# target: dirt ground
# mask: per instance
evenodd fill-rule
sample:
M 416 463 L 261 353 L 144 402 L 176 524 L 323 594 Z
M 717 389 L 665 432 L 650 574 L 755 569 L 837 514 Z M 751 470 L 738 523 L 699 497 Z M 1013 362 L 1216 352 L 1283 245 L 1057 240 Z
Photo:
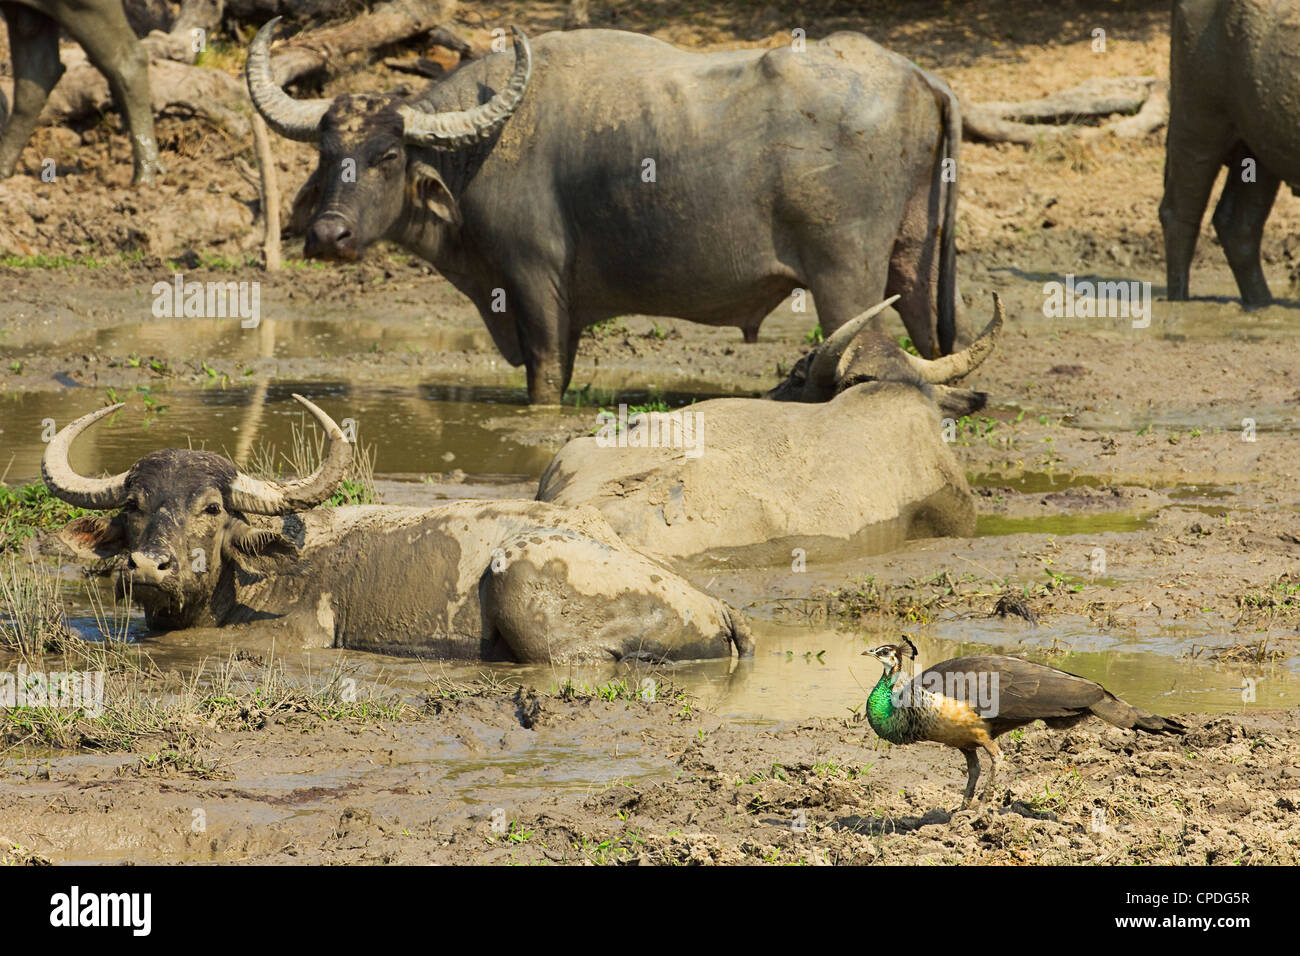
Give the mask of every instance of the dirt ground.
M 133 753 L 62 758 L 0 769 L 0 856 L 28 861 L 467 864 L 955 864 L 1294 864 L 1300 861 L 1300 745 L 1293 730 L 1299 712 L 1261 712 L 1242 717 L 1191 717 L 1183 739 L 1150 737 L 1089 725 L 1065 733 L 1033 729 L 1004 739 L 1005 764 L 989 802 L 958 811 L 965 764 L 958 752 L 930 743 L 901 748 L 878 742 L 865 723 L 823 719 L 778 726 L 739 724 L 671 702 L 569 700 L 516 687 L 464 686 L 439 692 L 423 715 L 411 720 L 361 725 L 275 725 L 257 732 L 194 731 L 183 761 L 159 762 L 160 740 L 141 740 Z M 610 777 L 604 784 L 574 784 L 557 749 L 605 753 Z
M 120 775 L 139 754 L 57 757 L 45 774 L 29 762 L 0 764 L 0 852 L 11 841 L 39 857 L 297 862 L 1296 862 L 1300 844 L 1297 712 L 1186 717 L 1193 730 L 1181 743 L 1089 727 L 1064 734 L 1033 729 L 1012 745 L 996 809 L 955 813 L 963 777 L 962 757 L 937 745 L 879 748 L 866 725 L 826 720 L 776 726 L 739 725 L 702 712 L 680 719 L 651 704 L 543 699 L 536 727 L 522 727 L 511 691 L 480 689 L 443 702 L 441 712 L 389 725 L 207 733 L 198 745 L 231 779 Z M 988 616 L 1010 588 L 1034 616 L 1121 633 L 1192 625 L 1232 656 L 1292 662 L 1300 652 L 1300 388 L 1292 343 L 1300 324 L 1292 278 L 1300 257 L 1300 200 L 1284 189 L 1264 232 L 1264 267 L 1279 304 L 1246 315 L 1207 220 L 1191 275 L 1195 303 L 1165 304 L 1159 223 L 1163 132 L 1138 140 L 1016 146 L 963 143 L 959 232 L 959 278 L 973 322 L 982 322 L 996 290 L 1009 308 L 1000 348 L 967 382 L 989 394 L 990 408 L 960 427 L 955 450 L 978 486 L 982 536 L 920 541 L 860 564 L 761 576 L 767 606 L 922 626 L 948 616 Z M 159 121 L 168 182 L 156 190 L 131 190 L 128 145 L 111 118 L 81 130 L 41 128 L 23 158 L 29 173 L 40 155 L 74 156 L 53 185 L 19 174 L 0 185 L 0 347 L 0 406 L 6 394 L 83 387 L 92 406 L 107 386 L 197 387 L 213 373 L 288 381 L 338 380 L 408 386 L 430 381 L 522 387 L 523 378 L 494 352 L 472 307 L 428 266 L 394 249 L 377 248 L 356 266 L 320 268 L 299 262 L 301 240 L 285 240 L 292 267 L 272 275 L 244 263 L 257 247 L 256 190 L 234 167 L 251 149 L 193 121 Z M 970 101 L 1033 99 L 1094 76 L 1167 75 L 1168 3 L 1031 3 L 880 3 L 766 4 L 759 10 L 644 0 L 593 13 L 595 20 L 701 49 L 781 44 L 797 26 L 813 37 L 853 28 L 937 71 Z M 344 356 L 230 360 L 181 342 L 133 359 L 93 347 L 93 332 L 147 319 L 149 287 L 172 274 L 172 260 L 191 278 L 262 281 L 263 311 L 344 319 L 357 313 L 459 344 L 421 351 L 359 348 Z M 750 395 L 773 385 L 803 350 L 815 317 L 778 309 L 751 346 L 737 332 L 633 315 L 584 340 L 574 384 Z M 1157 300 L 1151 327 L 1043 320 L 1041 283 L 1073 274 L 1152 281 Z M 549 740 L 635 753 L 641 773 L 600 787 L 543 787 L 532 776 Z M 559 25 L 564 4 L 461 3 L 458 30 L 481 46 L 493 27 L 516 22 L 531 34 Z M 576 426 L 542 411 L 507 423 L 519 437 L 557 448 Z M 286 207 L 313 164 L 309 146 L 276 143 Z M 376 67 L 329 80 L 326 93 L 390 87 L 411 78 Z M 714 576 L 719 597 L 752 596 L 756 578 L 729 572 Z M 501 806 L 516 834 L 494 839 L 489 816 Z M 190 829 L 191 809 L 208 808 L 206 833 Z M 1092 52 L 1095 27 L 1107 30 L 1107 53 Z M 167 361 L 165 380 L 147 370 L 153 357 Z M 790 829 L 794 811 L 805 811 L 807 831 Z M 280 774 L 322 778 L 303 788 Z M 474 767 L 452 778 L 440 762 Z M 431 729 L 446 750 L 428 755 Z

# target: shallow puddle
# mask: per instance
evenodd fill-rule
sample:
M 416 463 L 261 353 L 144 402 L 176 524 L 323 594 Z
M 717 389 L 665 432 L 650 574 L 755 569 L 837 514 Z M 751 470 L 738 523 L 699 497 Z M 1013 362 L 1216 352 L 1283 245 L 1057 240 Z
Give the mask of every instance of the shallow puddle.
M 1125 511 L 1094 514 L 1065 514 L 1036 517 L 1012 518 L 990 514 L 977 515 L 976 537 L 1020 534 L 1024 533 L 1056 535 L 1095 534 L 1111 532 L 1133 532 L 1148 527 L 1154 519 L 1154 513 L 1150 511 L 1138 514 Z
M 665 665 L 548 665 L 417 660 L 343 650 L 276 651 L 290 676 L 321 679 L 339 665 L 348 668 L 360 685 L 381 695 L 392 691 L 417 700 L 439 679 L 465 682 L 489 675 L 548 692 L 558 691 L 568 683 L 591 692 L 619 681 L 640 694 L 684 689 L 705 709 L 728 718 L 747 722 L 796 721 L 812 717 L 847 717 L 860 707 L 880 674 L 879 664 L 861 652 L 897 640 L 898 631 L 858 632 L 827 627 L 785 624 L 751 619 L 759 646 L 752 660 L 699 661 Z M 1209 630 L 1165 629 L 1153 635 L 1109 634 L 1072 626 L 1042 627 L 1027 631 L 1000 621 L 938 621 L 927 634 L 911 634 L 920 651 L 920 667 L 965 654 L 1005 653 L 1028 658 L 1101 682 L 1108 690 L 1138 706 L 1157 712 L 1240 712 L 1254 707 L 1279 708 L 1300 705 L 1300 662 L 1259 665 L 1214 663 L 1209 650 L 1233 643 L 1232 638 Z M 224 660 L 242 645 L 236 630 L 193 630 L 143 639 L 141 644 L 161 667 L 187 669 Z M 1255 701 L 1243 701 L 1244 679 L 1254 680 Z
M 375 448 L 377 473 L 415 475 L 459 469 L 470 475 L 540 476 L 554 454 L 555 448 L 521 439 L 517 433 L 539 428 L 542 432 L 589 421 L 594 430 L 599 408 L 660 402 L 672 407 L 686 404 L 696 396 L 681 392 L 650 393 L 644 390 L 598 391 L 582 396 L 582 405 L 542 408 L 528 406 L 523 390 L 474 386 L 426 385 L 407 387 L 357 386 L 346 382 L 290 382 L 197 390 L 152 392 L 146 405 L 135 391 L 116 397 L 130 403 L 73 446 L 70 463 L 83 474 L 121 471 L 147 452 L 170 447 L 207 448 L 244 463 L 260 444 L 290 449 L 292 426 L 304 420 L 303 408 L 291 397 L 296 392 L 317 403 L 340 424 L 351 418 L 361 445 Z M 105 404 L 106 392 L 85 388 L 54 392 L 31 392 L 0 396 L 0 475 L 11 485 L 37 479 L 45 443 L 56 429 Z
M 126 356 L 158 356 L 174 359 L 220 356 L 225 363 L 256 358 L 331 358 L 369 352 L 492 351 L 491 337 L 484 326 L 452 329 L 430 323 L 395 322 L 381 317 L 366 319 L 350 317 L 281 320 L 263 317 L 256 328 L 244 328 L 238 318 L 151 319 L 147 322 L 123 324 L 91 330 L 66 330 L 37 323 L 17 326 L 5 336 L 5 353 L 18 358 L 41 355 L 59 356 L 92 352 Z

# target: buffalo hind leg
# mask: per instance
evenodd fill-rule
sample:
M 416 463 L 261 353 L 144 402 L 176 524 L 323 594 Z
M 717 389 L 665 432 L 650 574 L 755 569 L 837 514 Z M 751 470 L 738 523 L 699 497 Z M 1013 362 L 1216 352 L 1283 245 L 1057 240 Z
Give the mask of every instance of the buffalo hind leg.
M 0 6 L 8 26 L 9 40 L 14 66 L 14 99 L 12 112 L 0 138 L 0 179 L 9 177 L 13 172 L 19 157 L 31 136 L 50 92 L 65 71 L 58 54 L 58 25 L 51 19 L 25 6 L 7 3 Z
M 595 662 L 636 659 L 657 661 L 730 657 L 734 645 L 743 651 L 749 643 L 747 631 L 740 631 L 726 607 L 665 567 L 613 539 L 599 540 L 578 531 L 540 527 L 525 530 L 502 543 L 481 580 L 480 593 L 484 616 L 492 633 L 519 662 Z
M 131 29 L 120 3 L 95 4 L 68 22 L 67 29 L 82 46 L 89 60 L 107 79 L 115 102 L 122 114 L 131 139 L 134 167 L 133 184 L 153 184 L 164 171 L 160 162 L 154 129 L 148 73 L 148 54 Z
M 1250 156 L 1244 148 L 1235 151 L 1228 163 L 1228 174 L 1212 220 L 1217 235 L 1227 258 L 1246 308 L 1256 308 L 1268 305 L 1273 301 L 1261 268 L 1260 247 L 1264 227 L 1273 205 L 1280 182 L 1279 178 L 1255 161 L 1254 182 L 1245 182 L 1242 161 Z

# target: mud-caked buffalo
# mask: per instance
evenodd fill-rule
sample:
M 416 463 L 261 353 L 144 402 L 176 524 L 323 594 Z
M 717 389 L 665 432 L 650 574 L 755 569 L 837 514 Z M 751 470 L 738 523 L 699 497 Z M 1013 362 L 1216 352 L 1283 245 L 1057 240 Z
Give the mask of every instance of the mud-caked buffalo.
M 352 260 L 377 239 L 390 239 L 429 261 L 475 304 L 504 357 L 526 367 L 530 399 L 555 404 L 568 386 L 581 331 L 608 317 L 636 311 L 743 329 L 751 341 L 765 316 L 798 288 L 812 292 L 824 332 L 830 333 L 887 292 L 901 295 L 897 309 L 922 355 L 949 354 L 961 337 L 954 246 L 957 163 L 961 124 L 957 99 L 942 81 L 857 33 L 838 33 L 806 47 L 691 54 L 649 37 L 606 29 L 544 34 L 531 43 L 515 29 L 512 49 L 469 63 L 418 96 L 355 93 L 330 100 L 293 100 L 272 79 L 269 50 L 273 20 L 252 41 L 246 66 L 251 99 L 273 129 L 288 138 L 319 143 L 319 164 L 296 199 L 294 220 L 305 229 L 307 256 Z
M 602 420 L 602 433 L 569 441 L 557 454 L 540 480 L 538 499 L 570 505 L 589 504 L 598 509 L 627 543 L 680 565 L 768 566 L 797 559 L 830 559 L 887 547 L 911 536 L 970 535 L 975 530 L 975 506 L 963 472 L 947 443 L 957 418 L 983 407 L 985 394 L 945 384 L 970 372 L 990 354 L 1003 321 L 1001 304 L 995 300 L 995 316 L 977 340 L 961 352 L 930 361 L 909 354 L 868 324 L 873 309 L 847 324 L 798 365 L 785 382 L 763 399 L 712 399 L 669 413 L 649 413 L 619 432 Z
M 1183 301 L 1189 298 L 1189 271 L 1207 203 L 1220 169 L 1228 169 L 1212 221 L 1246 308 L 1268 305 L 1272 300 L 1259 260 L 1262 234 L 1281 182 L 1300 187 L 1300 0 L 1177 0 L 1173 5 L 1170 66 L 1170 115 L 1167 135 L 1164 192 L 1158 211 L 1164 234 L 1169 301 Z
M 22 151 L 31 136 L 51 90 L 63 74 L 58 45 L 60 29 L 65 30 L 83 47 L 90 62 L 107 78 L 114 99 L 129 128 L 134 160 L 134 183 L 153 183 L 162 172 L 155 137 L 149 87 L 147 54 L 128 23 L 121 0 L 3 0 L 0 7 L 6 21 L 14 69 L 14 103 L 8 119 L 3 94 L 0 99 L 0 180 L 11 175 Z
M 299 398 L 330 438 L 327 456 L 312 475 L 282 483 L 252 478 L 219 454 L 189 450 L 161 450 L 139 459 L 128 471 L 105 479 L 80 476 L 68 464 L 68 447 L 83 430 L 121 406 L 109 406 L 70 423 L 50 442 L 41 467 L 50 491 L 76 506 L 117 513 L 76 519 L 63 529 L 59 538 L 81 556 L 121 559 L 119 584 L 145 612 L 148 625 L 159 630 L 267 622 L 304 646 L 333 646 L 415 656 L 531 661 L 676 660 L 752 654 L 749 631 L 741 615 L 622 542 L 597 511 L 524 501 L 462 501 L 431 508 L 366 506 L 311 509 L 335 492 L 350 462 L 352 447 L 337 425 L 314 404 Z

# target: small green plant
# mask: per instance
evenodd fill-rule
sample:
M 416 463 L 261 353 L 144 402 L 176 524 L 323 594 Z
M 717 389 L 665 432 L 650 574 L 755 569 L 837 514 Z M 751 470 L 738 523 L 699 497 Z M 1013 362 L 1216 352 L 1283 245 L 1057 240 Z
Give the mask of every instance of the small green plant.
M 600 340 L 622 334 L 626 334 L 628 330 L 624 317 L 612 317 L 588 326 L 584 333 L 588 337 Z
M 629 426 L 633 424 L 633 419 L 640 415 L 651 413 L 666 413 L 672 410 L 668 404 L 661 400 L 652 400 L 642 404 L 631 405 L 627 407 L 626 418 Z M 622 431 L 622 425 L 619 420 L 617 410 L 611 410 L 601 407 L 600 416 L 608 416 L 615 429 L 616 434 Z M 594 434 L 604 426 L 598 424 L 591 429 L 590 434 Z
M 509 832 L 504 835 L 504 840 L 512 844 L 519 844 L 525 842 L 531 838 L 534 834 L 534 830 L 523 830 L 519 825 L 517 820 L 512 820 L 510 826 Z
M 22 543 L 40 531 L 52 531 L 60 529 L 73 519 L 91 513 L 66 503 L 52 494 L 43 482 L 36 482 L 12 488 L 0 482 L 0 553 L 17 551 Z

